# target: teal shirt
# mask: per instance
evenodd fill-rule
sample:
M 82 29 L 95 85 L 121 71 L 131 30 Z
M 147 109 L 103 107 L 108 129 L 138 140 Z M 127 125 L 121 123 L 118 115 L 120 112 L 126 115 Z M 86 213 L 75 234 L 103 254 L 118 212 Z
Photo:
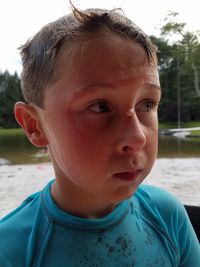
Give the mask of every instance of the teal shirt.
M 162 267 L 160 266 L 173 267 L 179 266 L 186 267 L 200 267 L 200 249 L 199 244 L 184 208 L 175 198 L 168 193 L 156 187 L 144 185 L 140 186 L 136 193 L 129 199 L 124 201 L 117 206 L 113 212 L 103 218 L 97 219 L 85 219 L 71 215 L 59 209 L 53 201 L 50 193 L 51 181 L 41 192 L 31 195 L 28 199 L 24 201 L 20 207 L 5 217 L 0 222 L 0 267 L 7 267 L 120 267 Z

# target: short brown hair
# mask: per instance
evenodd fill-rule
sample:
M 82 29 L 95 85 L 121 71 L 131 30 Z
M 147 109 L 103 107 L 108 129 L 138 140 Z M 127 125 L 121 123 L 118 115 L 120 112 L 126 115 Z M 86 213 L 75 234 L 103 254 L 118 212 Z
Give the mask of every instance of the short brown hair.
M 49 84 L 53 84 L 58 78 L 59 57 L 66 48 L 66 45 L 71 45 L 78 42 L 87 35 L 91 39 L 91 34 L 104 33 L 113 33 L 123 38 L 136 41 L 138 43 L 144 48 L 149 62 L 157 63 L 157 58 L 156 54 L 157 50 L 156 46 L 152 43 L 149 37 L 136 25 L 130 20 L 123 15 L 121 9 L 108 10 L 102 9 L 88 9 L 84 11 L 77 10 L 72 4 L 72 13 L 46 25 L 31 39 L 26 42 L 20 49 L 22 60 L 23 68 L 21 76 L 21 84 L 22 90 L 25 100 L 29 103 L 33 103 L 43 108 L 43 106 L 45 91 Z

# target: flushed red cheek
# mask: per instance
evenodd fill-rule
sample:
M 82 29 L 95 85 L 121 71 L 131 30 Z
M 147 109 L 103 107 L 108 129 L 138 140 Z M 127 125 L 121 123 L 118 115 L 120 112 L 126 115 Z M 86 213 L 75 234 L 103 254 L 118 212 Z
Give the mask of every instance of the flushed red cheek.
M 71 113 L 68 117 L 69 117 L 69 123 L 71 130 L 72 128 L 73 133 L 77 138 L 82 140 L 86 142 L 90 142 L 94 144 L 97 142 L 98 144 L 100 140 L 103 142 L 102 138 L 103 139 L 108 139 L 108 138 L 110 134 L 109 134 L 112 130 L 112 123 L 110 119 L 108 118 L 97 118 L 83 114 L 79 113 L 80 114 L 75 114 Z
M 89 123 L 85 124 L 82 120 L 81 123 L 77 120 L 75 120 L 75 121 L 71 118 L 67 128 L 66 139 L 67 137 L 67 145 L 70 153 L 72 153 L 77 156 L 76 157 L 80 158 L 84 161 L 90 160 L 95 161 L 95 158 L 104 158 L 108 147 L 106 144 L 106 140 L 105 135 L 104 135 L 95 129 L 94 130 L 94 125 L 93 125 Z
M 72 163 L 73 169 L 75 166 L 75 171 L 81 171 L 81 175 L 88 175 L 88 171 L 92 173 L 90 174 L 95 174 L 101 172 L 106 169 L 110 161 L 108 155 L 107 157 L 108 152 L 107 154 L 102 147 L 94 144 L 91 144 L 91 142 L 85 139 L 83 143 L 82 141 L 84 140 L 79 140 L 79 142 L 75 143 L 74 144 L 74 145 L 71 149 L 70 153 L 73 154 L 73 158 L 74 158 Z

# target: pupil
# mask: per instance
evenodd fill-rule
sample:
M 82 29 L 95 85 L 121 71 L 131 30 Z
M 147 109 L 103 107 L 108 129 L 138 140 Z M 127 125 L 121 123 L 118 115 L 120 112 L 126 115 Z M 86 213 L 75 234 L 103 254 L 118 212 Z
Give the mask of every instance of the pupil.
M 102 113 L 107 111 L 107 106 L 103 103 L 99 103 L 99 109 L 101 113 L 102 111 Z
M 150 110 L 151 108 L 151 103 L 147 103 L 147 110 Z

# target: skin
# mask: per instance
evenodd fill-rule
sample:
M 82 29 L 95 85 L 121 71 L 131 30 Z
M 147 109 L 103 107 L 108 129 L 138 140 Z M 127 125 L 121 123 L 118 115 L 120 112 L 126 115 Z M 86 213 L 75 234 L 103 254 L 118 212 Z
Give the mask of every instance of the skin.
M 63 65 L 57 82 L 48 88 L 45 98 L 44 110 L 32 104 L 17 103 L 15 107 L 16 118 L 25 131 L 27 136 L 34 145 L 48 147 L 54 168 L 56 179 L 52 189 L 52 197 L 60 208 L 75 215 L 88 218 L 96 218 L 104 216 L 113 210 L 119 202 L 130 197 L 149 173 L 154 163 L 157 153 L 158 131 L 157 108 L 161 93 L 158 73 L 155 65 L 148 63 L 144 49 L 136 42 L 125 40 L 118 36 L 113 35 L 105 36 L 95 36 L 88 41 L 81 42 L 75 47 L 70 59 L 63 61 Z

